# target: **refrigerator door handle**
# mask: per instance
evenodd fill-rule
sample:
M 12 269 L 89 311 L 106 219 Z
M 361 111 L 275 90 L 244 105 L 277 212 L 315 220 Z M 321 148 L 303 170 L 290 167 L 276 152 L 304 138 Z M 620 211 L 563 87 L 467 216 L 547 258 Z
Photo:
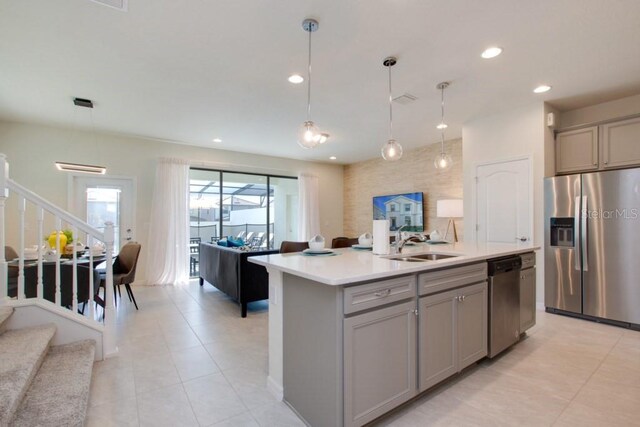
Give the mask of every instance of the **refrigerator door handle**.
M 575 229 L 574 238 L 574 270 L 581 270 L 580 261 L 580 240 L 575 234 L 575 233 L 579 234 L 580 226 L 580 205 L 581 197 L 577 196 L 579 197 L 575 197 L 574 220 L 574 231 Z
M 581 229 L 580 236 L 581 234 L 582 259 L 583 271 L 588 271 L 588 258 L 587 235 L 587 230 L 588 208 L 588 200 L 587 196 L 582 196 L 582 208 Z

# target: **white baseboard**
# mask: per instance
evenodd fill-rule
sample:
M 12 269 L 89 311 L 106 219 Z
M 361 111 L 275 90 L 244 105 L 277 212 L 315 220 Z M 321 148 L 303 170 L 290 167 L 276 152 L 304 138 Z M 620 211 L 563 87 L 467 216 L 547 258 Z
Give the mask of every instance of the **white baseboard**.
M 545 304 L 542 302 L 536 302 L 536 306 L 537 310 L 544 311 L 545 311 Z
M 283 387 L 274 380 L 273 380 L 271 376 L 267 376 L 267 390 L 279 401 L 283 401 Z

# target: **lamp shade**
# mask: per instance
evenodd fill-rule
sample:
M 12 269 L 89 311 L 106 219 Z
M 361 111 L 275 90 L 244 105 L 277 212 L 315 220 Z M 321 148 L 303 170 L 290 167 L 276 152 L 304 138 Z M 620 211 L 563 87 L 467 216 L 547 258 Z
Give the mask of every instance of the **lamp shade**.
M 444 199 L 437 201 L 437 217 L 444 218 L 452 218 L 463 217 L 463 199 Z

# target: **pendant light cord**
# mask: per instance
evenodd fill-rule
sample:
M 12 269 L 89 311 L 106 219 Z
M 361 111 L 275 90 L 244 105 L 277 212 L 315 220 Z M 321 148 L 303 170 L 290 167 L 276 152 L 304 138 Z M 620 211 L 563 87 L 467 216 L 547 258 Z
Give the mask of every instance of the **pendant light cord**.
M 389 138 L 393 140 L 392 131 L 393 123 L 392 104 L 392 88 L 391 69 L 392 65 L 390 64 L 388 67 L 388 73 L 389 95 Z
M 441 88 L 441 124 L 444 124 L 444 113 L 445 109 L 444 96 L 444 88 L 445 90 L 444 84 Z M 444 153 L 444 136 L 445 128 L 443 128 L 441 132 L 441 153 Z
M 311 109 L 311 72 L 312 74 L 311 65 L 311 37 L 312 33 L 311 28 L 309 28 L 308 33 L 309 33 L 308 52 L 308 102 L 307 117 L 307 121 L 311 120 L 310 119 Z

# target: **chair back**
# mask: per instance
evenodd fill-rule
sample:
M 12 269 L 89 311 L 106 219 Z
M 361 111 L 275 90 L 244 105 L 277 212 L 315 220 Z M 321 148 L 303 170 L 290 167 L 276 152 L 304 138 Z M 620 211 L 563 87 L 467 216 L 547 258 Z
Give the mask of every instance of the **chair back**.
M 8 261 L 18 258 L 18 255 L 16 251 L 10 246 L 5 246 L 5 259 Z
M 132 283 L 135 279 L 135 273 L 138 259 L 141 248 L 140 244 L 136 242 L 129 242 L 122 247 L 113 265 L 113 273 L 123 275 L 119 283 Z
M 358 244 L 358 238 L 338 237 L 337 237 L 333 239 L 332 240 L 331 248 L 343 248 L 350 247 L 353 245 Z
M 305 242 L 287 241 L 282 241 L 280 248 L 280 253 L 300 252 L 304 250 L 309 248 L 308 242 L 304 241 Z

